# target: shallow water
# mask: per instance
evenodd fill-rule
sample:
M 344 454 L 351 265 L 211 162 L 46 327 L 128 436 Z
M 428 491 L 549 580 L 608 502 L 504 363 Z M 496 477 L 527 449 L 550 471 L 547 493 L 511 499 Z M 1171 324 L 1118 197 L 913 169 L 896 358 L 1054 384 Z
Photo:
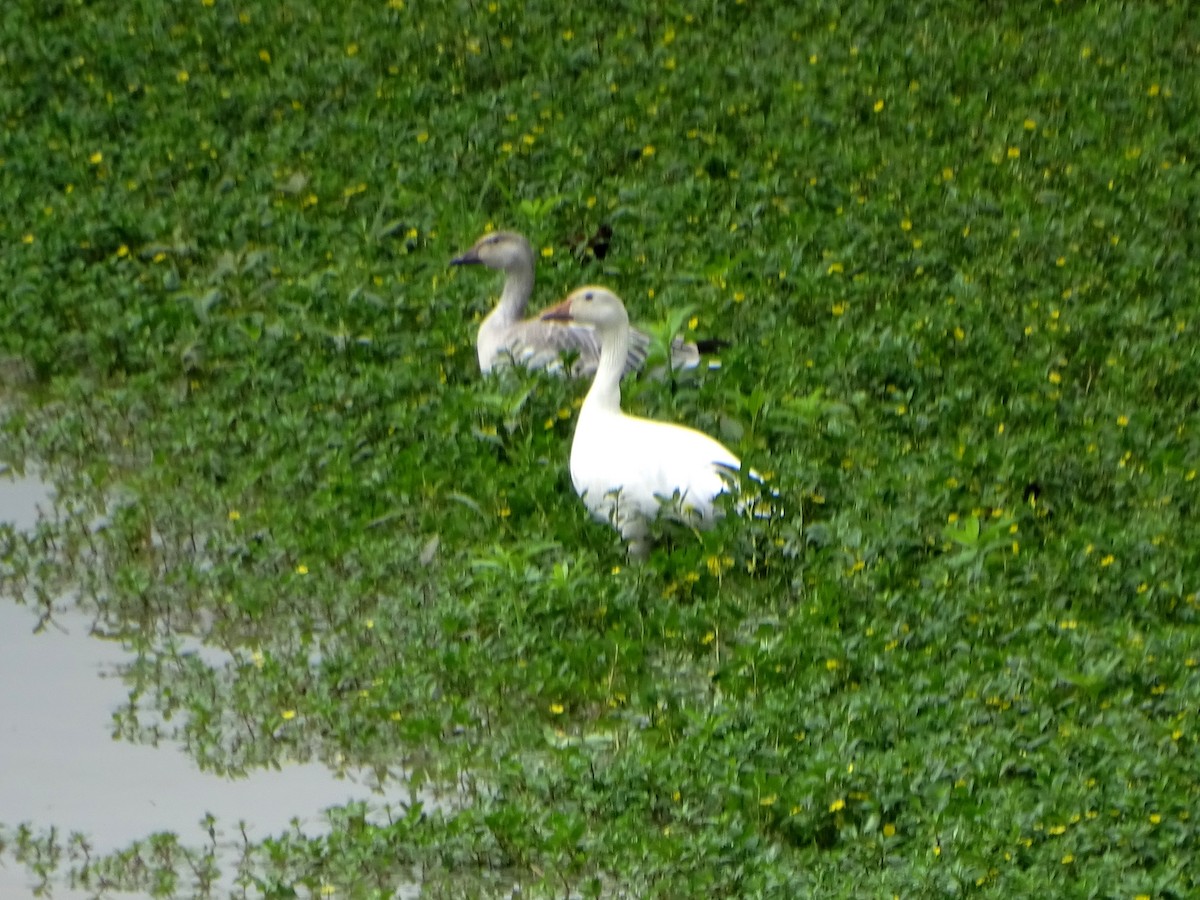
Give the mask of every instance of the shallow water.
M 21 478 L 6 472 L 0 465 L 0 524 L 10 524 L 21 530 L 32 528 L 37 522 L 39 510 L 49 514 L 54 506 L 50 487 L 38 479 L 29 477 Z
M 159 831 L 174 831 L 185 844 L 199 847 L 208 844 L 207 830 L 200 824 L 206 813 L 216 816 L 218 841 L 229 851 L 241 837 L 237 822 L 244 821 L 251 840 L 286 831 L 295 818 L 306 835 L 326 831 L 322 809 L 355 800 L 369 802 L 377 812 L 409 798 L 401 788 L 380 797 L 364 784 L 338 779 L 320 764 L 289 765 L 278 771 L 259 771 L 236 781 L 201 772 L 177 745 L 163 741 L 157 748 L 112 740 L 111 715 L 127 698 L 128 690 L 119 675 L 119 667 L 132 659 L 119 643 L 89 635 L 89 619 L 68 609 L 36 635 L 37 612 L 0 595 L 0 823 L 9 828 L 28 822 L 38 831 L 55 825 L 61 833 L 82 832 L 97 854 L 112 851 Z M 0 521 L 25 529 L 36 524 L 39 509 L 48 514 L 53 506 L 46 485 L 30 478 L 15 480 L 0 473 Z M 0 899 L 31 896 L 33 879 L 7 855 L 0 858 Z M 53 885 L 53 897 L 67 900 L 91 896 Z M 220 860 L 223 871 L 230 874 L 236 854 L 227 852 Z M 140 894 L 112 894 L 126 899 Z

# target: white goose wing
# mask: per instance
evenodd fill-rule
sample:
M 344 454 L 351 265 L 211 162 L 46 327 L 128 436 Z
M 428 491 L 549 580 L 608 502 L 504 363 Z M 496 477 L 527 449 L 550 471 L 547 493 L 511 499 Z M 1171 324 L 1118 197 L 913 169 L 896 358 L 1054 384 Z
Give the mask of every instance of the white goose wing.
M 720 443 L 699 431 L 679 425 L 608 412 L 595 416 L 581 416 L 571 453 L 570 469 L 574 486 L 596 518 L 609 519 L 616 504 L 625 506 L 627 512 L 650 520 L 657 515 L 663 502 L 678 496 L 682 508 L 697 516 L 701 522 L 709 522 L 715 514 L 714 501 L 719 494 L 736 489 L 736 473 L 740 466 L 739 459 Z

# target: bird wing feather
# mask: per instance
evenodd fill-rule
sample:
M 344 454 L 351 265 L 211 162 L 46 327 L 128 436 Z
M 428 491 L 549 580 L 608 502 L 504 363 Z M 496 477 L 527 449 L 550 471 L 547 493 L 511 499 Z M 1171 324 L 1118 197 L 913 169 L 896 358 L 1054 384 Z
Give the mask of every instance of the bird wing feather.
M 694 510 L 703 520 L 713 515 L 713 498 L 731 488 L 727 472 L 740 466 L 739 460 L 717 441 L 698 431 L 674 424 L 621 415 L 601 417 L 588 422 L 582 417 L 572 447 L 570 467 L 574 485 L 596 518 L 610 517 L 614 494 L 619 493 L 622 504 L 637 510 L 643 516 L 654 518 L 664 502 L 678 495 L 682 508 Z
M 568 363 L 572 377 L 589 377 L 595 374 L 600 359 L 600 342 L 593 327 L 531 318 L 511 325 L 504 341 L 503 354 L 514 363 L 530 369 L 543 369 L 556 373 L 562 373 Z M 636 371 L 645 363 L 650 338 L 641 332 L 632 331 L 625 368 L 625 374 Z

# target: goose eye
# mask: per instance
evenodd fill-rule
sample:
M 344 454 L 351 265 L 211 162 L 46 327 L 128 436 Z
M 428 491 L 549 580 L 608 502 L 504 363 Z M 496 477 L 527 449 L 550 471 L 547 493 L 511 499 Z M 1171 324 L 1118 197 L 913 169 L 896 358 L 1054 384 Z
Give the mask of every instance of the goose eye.
M 488 244 L 496 244 L 500 242 L 501 238 L 499 235 L 492 235 L 487 241 Z
M 585 292 L 584 299 L 587 301 L 592 301 L 594 296 L 592 292 Z

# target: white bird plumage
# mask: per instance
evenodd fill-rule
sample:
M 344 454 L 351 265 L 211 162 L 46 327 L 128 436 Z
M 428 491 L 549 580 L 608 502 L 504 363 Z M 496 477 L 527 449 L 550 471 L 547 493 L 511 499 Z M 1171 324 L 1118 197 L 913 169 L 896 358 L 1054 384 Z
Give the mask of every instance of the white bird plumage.
M 482 235 L 469 250 L 451 260 L 452 265 L 481 265 L 504 272 L 506 277 L 498 303 L 482 322 L 477 334 L 477 355 L 481 371 L 486 374 L 513 362 L 530 369 L 545 369 L 560 375 L 566 371 L 564 361 L 572 360 L 568 374 L 578 377 L 590 376 L 595 372 L 601 355 L 600 344 L 593 329 L 587 325 L 524 317 L 535 283 L 535 256 L 529 241 L 521 234 L 507 230 Z M 637 371 L 645 364 L 650 342 L 649 336 L 635 329 L 630 334 L 624 365 L 625 372 Z M 672 364 L 675 369 L 695 367 L 701 358 L 697 346 L 677 339 L 672 346 Z
M 541 315 L 544 320 L 585 323 L 595 329 L 601 350 L 595 377 L 581 407 L 571 447 L 569 467 L 573 486 L 594 518 L 615 527 L 628 543 L 631 557 L 643 557 L 649 550 L 649 523 L 661 513 L 697 527 L 708 527 L 721 514 L 715 498 L 735 487 L 740 459 L 712 437 L 685 426 L 627 415 L 620 408 L 620 380 L 630 335 L 628 315 L 620 298 L 604 287 L 590 286 L 579 289 Z

